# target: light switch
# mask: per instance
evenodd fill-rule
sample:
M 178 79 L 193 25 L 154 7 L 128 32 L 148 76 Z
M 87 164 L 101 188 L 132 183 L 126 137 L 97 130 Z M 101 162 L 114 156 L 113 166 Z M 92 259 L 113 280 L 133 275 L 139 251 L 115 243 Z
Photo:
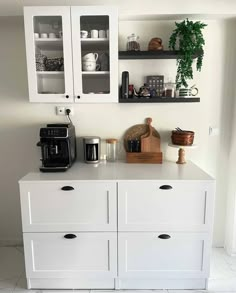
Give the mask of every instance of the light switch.
M 220 132 L 219 128 L 215 127 L 211 127 L 210 125 L 209 130 L 209 136 L 217 136 L 221 133 Z

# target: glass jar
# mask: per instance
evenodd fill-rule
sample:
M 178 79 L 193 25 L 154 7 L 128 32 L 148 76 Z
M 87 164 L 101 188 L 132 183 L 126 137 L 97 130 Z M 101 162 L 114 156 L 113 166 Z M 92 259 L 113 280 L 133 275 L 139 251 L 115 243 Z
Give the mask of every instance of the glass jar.
M 140 44 L 136 41 L 140 38 L 134 34 L 132 34 L 126 38 L 128 39 L 127 46 L 127 51 L 140 51 Z
M 109 139 L 106 139 L 106 143 L 107 157 L 107 161 L 114 162 L 117 160 L 117 146 L 118 140 L 113 138 Z
M 176 84 L 171 82 L 167 82 L 166 84 L 165 82 L 165 89 L 163 95 L 163 96 L 168 97 L 174 98 L 176 95 Z

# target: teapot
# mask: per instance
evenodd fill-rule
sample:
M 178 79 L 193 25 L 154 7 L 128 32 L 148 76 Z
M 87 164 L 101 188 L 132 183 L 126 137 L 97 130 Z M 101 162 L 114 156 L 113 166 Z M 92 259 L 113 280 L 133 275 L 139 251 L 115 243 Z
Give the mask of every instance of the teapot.
M 150 95 L 150 89 L 146 83 L 144 85 L 140 87 L 139 92 L 139 96 L 142 97 L 150 97 L 151 93 Z

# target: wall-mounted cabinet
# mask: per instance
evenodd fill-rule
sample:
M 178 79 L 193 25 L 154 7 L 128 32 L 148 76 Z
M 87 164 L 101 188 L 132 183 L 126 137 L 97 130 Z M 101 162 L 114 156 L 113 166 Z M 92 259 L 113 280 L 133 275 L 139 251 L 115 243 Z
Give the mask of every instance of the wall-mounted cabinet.
M 69 7 L 24 7 L 25 30 L 27 59 L 28 78 L 29 90 L 29 98 L 31 102 L 54 103 L 52 102 L 69 103 L 75 102 L 82 103 L 93 103 L 114 102 L 118 102 L 118 93 L 117 89 L 118 79 L 118 17 L 115 9 L 107 7 L 85 7 L 77 6 Z M 87 53 L 92 53 L 96 56 L 96 60 L 90 60 L 90 64 L 93 68 L 87 68 L 83 63 L 83 58 Z M 81 31 L 85 31 L 89 34 L 84 38 L 81 37 Z M 94 35 L 91 34 L 92 29 L 96 31 Z

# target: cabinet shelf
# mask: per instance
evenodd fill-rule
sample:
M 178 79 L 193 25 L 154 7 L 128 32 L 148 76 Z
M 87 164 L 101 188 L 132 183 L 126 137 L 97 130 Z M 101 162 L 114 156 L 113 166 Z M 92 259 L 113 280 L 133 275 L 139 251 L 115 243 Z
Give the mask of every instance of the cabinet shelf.
M 109 39 L 107 38 L 83 38 L 85 39 L 81 39 L 81 43 L 84 44 L 89 44 L 93 43 L 97 45 L 98 44 L 104 43 L 108 43 L 109 41 Z
M 108 71 L 82 71 L 82 74 L 85 75 L 108 75 L 111 73 Z
M 136 59 L 177 59 L 177 58 L 179 55 L 179 51 L 172 51 L 174 50 L 165 51 L 159 50 L 161 51 L 119 51 L 119 59 L 131 59 L 129 60 Z M 199 54 L 199 52 L 198 52 L 193 55 L 193 59 L 197 57 Z
M 37 71 L 37 75 L 63 75 L 64 73 L 64 71 Z
M 38 38 L 40 39 L 35 39 L 35 44 L 38 48 L 42 50 L 49 49 L 58 49 L 62 50 L 63 46 L 63 42 L 62 38 L 52 38 L 42 39 Z
M 154 97 L 150 98 L 142 97 L 138 98 L 134 97 L 136 98 L 121 99 L 120 97 L 119 102 L 120 103 L 187 103 L 196 102 L 200 102 L 200 98 L 198 97 L 193 97 L 189 98 L 189 97 L 184 98 L 176 97 L 178 98 L 162 97 Z

